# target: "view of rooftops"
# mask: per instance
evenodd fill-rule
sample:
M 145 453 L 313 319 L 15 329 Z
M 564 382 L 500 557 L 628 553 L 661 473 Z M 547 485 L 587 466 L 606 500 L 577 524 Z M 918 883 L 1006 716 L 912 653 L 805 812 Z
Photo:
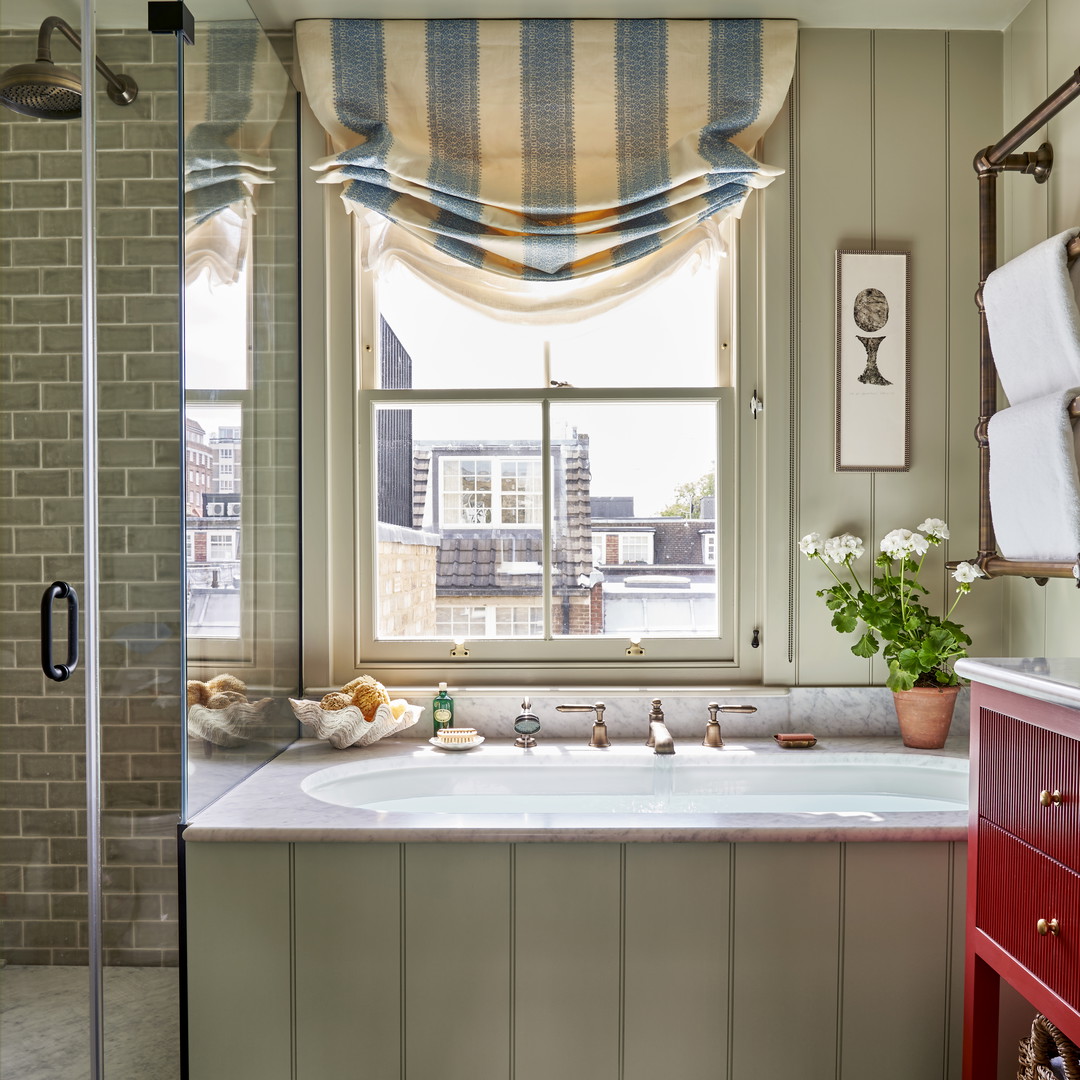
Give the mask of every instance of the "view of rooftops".
M 185 482 L 188 631 L 190 637 L 236 639 L 241 635 L 241 555 L 242 439 L 240 408 L 225 406 L 189 407 L 186 412 Z
M 715 484 L 717 413 L 714 401 L 631 400 L 536 402 L 378 404 L 374 417 L 375 474 L 379 479 L 376 584 L 379 639 L 531 638 L 594 635 L 715 635 L 718 631 Z M 394 389 L 404 388 L 410 359 L 388 326 L 383 324 L 383 358 L 395 360 Z M 551 604 L 545 612 L 545 574 Z

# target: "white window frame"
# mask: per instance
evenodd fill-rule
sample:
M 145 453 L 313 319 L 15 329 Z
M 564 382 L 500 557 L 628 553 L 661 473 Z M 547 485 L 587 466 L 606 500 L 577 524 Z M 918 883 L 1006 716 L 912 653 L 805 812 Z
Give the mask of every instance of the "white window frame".
M 535 404 L 541 418 L 543 460 L 552 462 L 549 409 L 573 402 L 592 404 L 613 402 L 640 403 L 711 402 L 716 418 L 717 491 L 734 491 L 734 388 L 619 388 L 604 390 L 566 387 L 550 389 L 494 390 L 363 390 L 358 393 L 356 458 L 358 478 L 354 540 L 359 596 L 376 597 L 378 576 L 375 514 L 362 510 L 376 504 L 377 408 L 463 403 L 510 405 Z M 552 629 L 553 588 L 551 563 L 546 564 L 543 575 L 544 638 L 480 638 L 469 644 L 470 669 L 478 663 L 497 669 L 527 666 L 595 665 L 606 670 L 607 678 L 632 678 L 626 667 L 626 639 L 603 635 L 557 636 Z M 384 682 L 409 685 L 435 670 L 439 657 L 450 655 L 446 638 L 381 640 L 376 633 L 376 607 L 357 603 L 354 609 L 352 669 L 365 672 L 379 672 Z M 663 663 L 732 664 L 737 655 L 734 633 L 736 622 L 734 579 L 736 569 L 733 560 L 727 567 L 717 567 L 718 636 L 655 637 L 645 651 Z M 554 481 L 550 467 L 542 471 L 545 506 L 552 507 Z M 550 513 L 545 512 L 542 528 L 544 551 L 552 551 L 553 533 Z M 734 496 L 729 501 L 720 527 L 734 530 Z
M 701 533 L 702 552 L 701 550 L 702 561 L 704 565 L 715 565 L 717 548 L 716 541 L 716 534 L 713 530 Z
M 651 530 L 637 530 L 635 531 L 621 531 L 617 533 L 618 539 L 618 565 L 637 566 L 654 566 L 655 551 L 654 534 Z M 647 558 L 643 560 L 632 560 L 628 558 L 628 550 L 643 540 L 647 553 Z
M 231 530 L 213 530 L 208 533 L 207 542 L 207 554 L 209 562 L 224 562 L 235 561 L 236 555 L 236 536 Z M 212 550 L 216 547 L 220 548 L 224 547 L 228 551 L 226 555 L 215 554 Z
M 330 585 L 334 596 L 351 577 L 354 603 L 331 603 L 325 622 L 326 636 L 310 636 L 304 654 L 318 663 L 324 647 L 329 683 L 346 679 L 359 672 L 371 672 L 388 684 L 416 686 L 446 677 L 450 665 L 472 686 L 518 687 L 524 678 L 550 685 L 640 686 L 646 676 L 656 685 L 692 685 L 715 680 L 719 671 L 730 681 L 761 681 L 763 652 L 749 652 L 750 629 L 761 621 L 760 568 L 753 557 L 743 560 L 739 554 L 757 552 L 760 515 L 756 485 L 761 425 L 750 426 L 735 403 L 760 377 L 756 367 L 762 341 L 757 327 L 750 334 L 750 360 L 740 362 L 735 321 L 739 310 L 739 279 L 748 287 L 752 320 L 761 284 L 756 249 L 745 267 L 739 260 L 737 224 L 732 224 L 728 240 L 728 265 L 739 269 L 729 277 L 730 303 L 720 305 L 722 317 L 732 320 L 720 327 L 717 370 L 730 371 L 735 385 L 702 389 L 639 388 L 604 391 L 567 387 L 510 392 L 478 390 L 397 391 L 376 389 L 378 329 L 372 274 L 361 262 L 362 239 L 357 235 L 351 249 L 353 280 L 331 278 L 327 347 L 331 358 L 324 376 L 330 409 L 326 416 L 328 466 L 313 472 L 326 477 L 326 549 L 331 556 L 324 575 L 311 560 L 305 560 L 305 578 Z M 518 404 L 532 399 L 545 409 L 552 403 L 618 401 L 712 400 L 717 413 L 717 533 L 726 561 L 717 567 L 717 589 L 721 604 L 720 633 L 717 639 L 658 638 L 645 641 L 645 656 L 627 662 L 625 640 L 595 636 L 529 641 L 524 653 L 519 642 L 502 640 L 470 642 L 470 659 L 450 659 L 446 641 L 377 641 L 374 634 L 375 612 L 365 609 L 362 597 L 374 595 L 377 555 L 373 517 L 363 507 L 374 506 L 373 409 L 378 405 L 475 403 Z M 745 214 L 741 227 L 760 242 L 756 210 Z M 545 620 L 551 622 L 549 570 L 545 575 Z M 352 310 L 352 336 L 342 335 L 341 315 Z M 349 253 L 343 236 L 332 245 L 340 257 Z M 351 472 L 354 498 L 341 500 Z M 353 366 L 333 363 L 351 350 Z M 545 469 L 545 485 L 553 482 Z M 748 480 L 737 483 L 737 472 Z

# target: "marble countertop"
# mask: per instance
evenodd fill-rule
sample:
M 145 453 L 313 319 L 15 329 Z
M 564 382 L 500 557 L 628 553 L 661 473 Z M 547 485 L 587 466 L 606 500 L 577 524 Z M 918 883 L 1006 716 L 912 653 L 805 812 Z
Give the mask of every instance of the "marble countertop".
M 185 842 L 531 842 L 896 841 L 953 841 L 967 839 L 967 811 L 814 813 L 796 812 L 684 814 L 471 814 L 391 813 L 329 804 L 305 793 L 301 785 L 314 772 L 353 761 L 392 761 L 432 768 L 454 768 L 456 762 L 484 753 L 505 755 L 510 741 L 489 739 L 484 745 L 463 754 L 440 750 L 419 739 L 386 739 L 369 747 L 335 750 L 320 740 L 302 739 L 194 817 L 184 830 Z M 811 750 L 783 750 L 770 739 L 746 738 L 727 742 L 723 751 L 677 742 L 675 765 L 688 760 L 723 769 L 726 753 L 730 768 L 740 759 L 773 760 L 781 767 L 796 761 L 844 762 L 881 759 L 881 755 L 921 755 L 966 760 L 967 739 L 953 736 L 942 751 L 909 750 L 895 737 L 824 738 Z M 535 750 L 513 752 L 530 755 L 540 769 L 547 760 L 565 762 L 610 751 L 589 751 L 581 739 L 570 742 L 548 741 Z M 622 758 L 652 761 L 652 751 L 639 744 L 619 744 L 616 751 Z
M 1080 709 L 1080 658 L 968 658 L 957 661 L 955 669 L 958 674 L 967 679 L 1052 703 Z

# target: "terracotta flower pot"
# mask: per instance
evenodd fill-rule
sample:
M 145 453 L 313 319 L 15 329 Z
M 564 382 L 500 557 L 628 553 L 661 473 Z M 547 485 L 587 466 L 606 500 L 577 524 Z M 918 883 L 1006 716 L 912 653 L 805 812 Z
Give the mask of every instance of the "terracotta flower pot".
M 917 687 L 907 691 L 893 692 L 894 701 L 903 743 L 907 747 L 926 749 L 935 749 L 943 747 L 949 732 L 959 686 Z

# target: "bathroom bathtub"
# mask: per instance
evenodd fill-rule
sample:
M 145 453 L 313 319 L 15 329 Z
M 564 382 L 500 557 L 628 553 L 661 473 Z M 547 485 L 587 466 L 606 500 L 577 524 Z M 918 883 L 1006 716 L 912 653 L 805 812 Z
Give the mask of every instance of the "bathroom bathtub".
M 416 740 L 389 740 L 361 750 L 334 751 L 320 741 L 302 740 L 193 820 L 185 831 L 185 840 L 402 841 L 611 841 L 806 840 L 965 839 L 967 803 L 967 759 L 964 745 L 940 751 L 912 751 L 889 739 L 831 739 L 805 750 L 783 750 L 770 740 L 739 739 L 720 751 L 682 742 L 673 756 L 658 756 L 639 743 L 618 743 L 606 750 L 592 750 L 581 742 L 548 741 L 527 752 L 494 740 L 469 751 L 445 751 Z
M 965 863 L 966 748 L 961 740 L 943 751 L 906 751 L 896 739 L 829 739 L 808 750 L 782 750 L 769 739 L 733 739 L 722 752 L 677 739 L 675 756 L 662 759 L 636 741 L 618 739 L 608 751 L 550 739 L 528 753 L 495 739 L 472 751 L 442 751 L 419 740 L 389 740 L 361 750 L 336 751 L 321 743 L 302 740 L 199 815 L 184 832 L 192 1080 L 315 1080 L 355 1074 L 359 1060 L 369 1076 L 593 1079 L 623 1077 L 798 1076 L 802 1080 L 873 1073 L 878 1080 L 954 1080 L 959 1074 Z M 762 1069 L 762 1046 L 776 1051 Z

